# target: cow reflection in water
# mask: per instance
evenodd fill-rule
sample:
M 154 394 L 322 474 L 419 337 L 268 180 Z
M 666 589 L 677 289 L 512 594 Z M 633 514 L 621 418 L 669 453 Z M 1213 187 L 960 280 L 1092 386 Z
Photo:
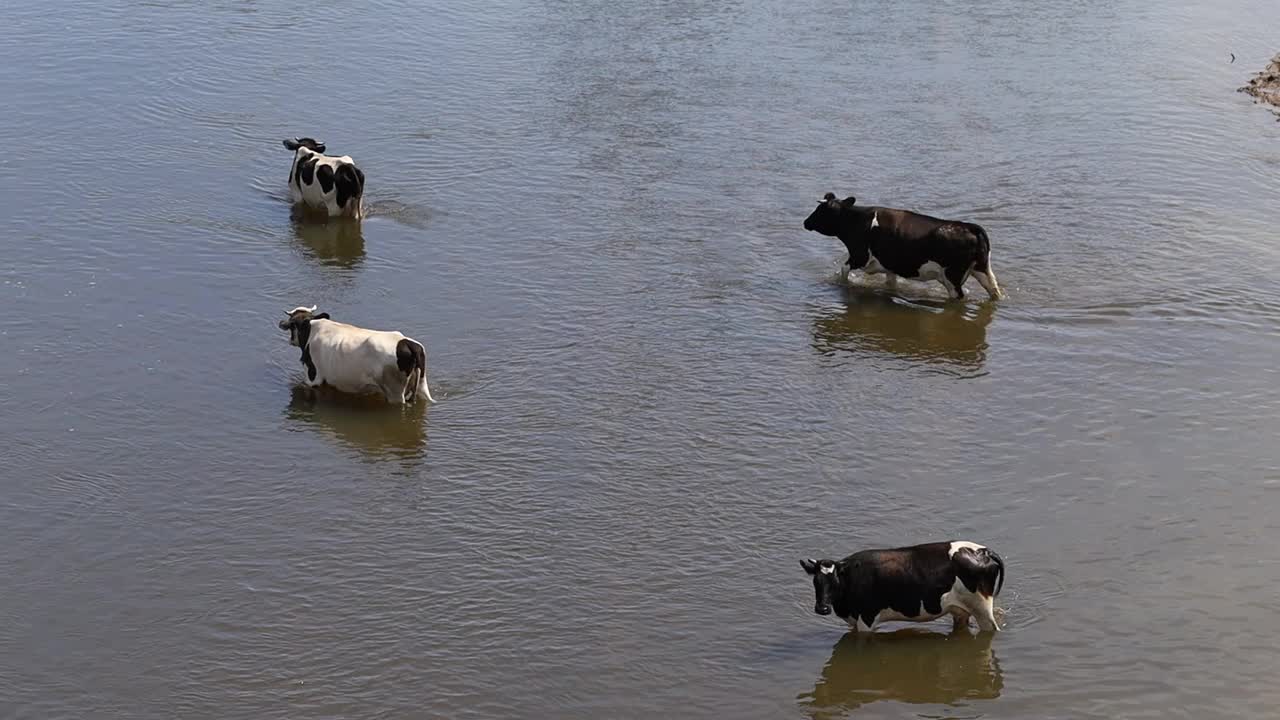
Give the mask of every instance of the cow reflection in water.
M 293 231 L 297 242 L 303 253 L 316 259 L 320 264 L 345 268 L 355 268 L 364 260 L 365 252 L 361 221 L 356 219 L 341 217 L 316 220 L 305 216 L 295 208 L 291 217 Z
M 996 303 L 985 303 L 969 306 L 957 302 L 944 305 L 918 303 L 866 289 L 842 287 L 845 303 L 842 307 L 821 310 L 813 320 L 814 348 L 825 355 L 865 352 L 887 353 L 918 362 L 949 364 L 972 370 L 980 369 L 986 358 L 987 331 L 996 311 Z
M 873 633 L 848 632 L 838 641 L 814 688 L 798 697 L 799 704 L 814 718 L 839 717 L 864 705 L 878 701 L 893 701 L 910 704 L 960 705 L 973 700 L 993 699 L 1000 696 L 1003 686 L 1002 674 L 992 647 L 993 633 L 972 634 L 963 628 L 947 634 L 910 627 L 893 632 Z
M 305 430 L 319 430 L 323 434 L 337 439 L 371 459 L 389 458 L 413 459 L 425 456 L 427 441 L 427 425 L 425 403 L 405 405 L 390 405 L 380 396 L 353 396 L 322 387 L 314 388 L 299 384 L 291 388 L 291 399 L 284 416 L 296 427 Z

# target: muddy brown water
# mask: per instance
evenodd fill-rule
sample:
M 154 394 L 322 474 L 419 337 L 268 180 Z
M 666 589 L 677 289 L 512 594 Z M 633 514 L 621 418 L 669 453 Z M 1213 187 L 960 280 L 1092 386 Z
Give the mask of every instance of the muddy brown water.
M 1276 51 L 1270 2 L 1077 3 L 499 2 L 288 4 L 275 0 L 42 3 L 15 0 L 0 10 L 0 228 L 0 428 L 0 718 L 649 717 L 1262 717 L 1274 714 L 1280 523 L 1277 124 L 1235 89 Z M 945 622 L 855 638 L 811 611 L 811 589 L 797 558 L 956 537 L 988 542 L 1008 561 L 1007 631 L 994 638 L 952 637 Z M 842 247 L 799 226 L 826 190 L 984 224 L 1007 301 L 945 304 L 939 288 L 839 285 Z M 275 326 L 282 311 L 304 302 L 355 324 L 402 329 L 426 343 L 438 406 L 397 410 L 300 393 L 298 356 Z M 364 165 L 372 215 L 360 226 L 297 224 L 283 199 L 288 160 L 281 137 L 313 134 Z

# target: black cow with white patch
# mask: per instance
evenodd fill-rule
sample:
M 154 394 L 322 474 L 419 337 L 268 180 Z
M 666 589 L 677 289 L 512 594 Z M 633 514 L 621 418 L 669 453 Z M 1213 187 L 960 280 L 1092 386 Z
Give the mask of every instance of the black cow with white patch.
M 976 224 L 936 218 L 905 210 L 872 206 L 856 206 L 854 196 L 840 200 L 832 193 L 827 193 L 814 211 L 804 222 L 804 229 L 839 238 L 850 252 L 844 272 L 860 269 L 866 274 L 887 274 L 889 287 L 894 287 L 898 277 L 924 281 L 937 280 L 945 287 L 950 298 L 964 298 L 963 284 L 971 274 L 994 300 L 1003 296 L 991 267 L 989 239 L 984 229 Z
M 1002 588 L 1004 580 L 1004 563 L 997 554 L 984 546 L 966 540 L 925 544 L 902 548 L 864 550 L 840 560 L 802 560 L 801 565 L 812 578 L 816 596 L 815 613 L 828 616 L 832 611 L 856 630 L 872 630 L 880 623 L 895 620 L 925 623 L 950 614 L 956 627 L 966 626 L 972 616 L 984 632 L 999 630 L 995 615 L 994 598 Z
M 364 173 L 356 166 L 350 156 L 329 156 L 324 154 L 326 145 L 312 138 L 294 138 L 283 141 L 284 147 L 295 152 L 289 178 L 290 195 L 293 202 L 315 210 L 323 211 L 330 217 L 341 216 L 359 219 L 363 214 Z

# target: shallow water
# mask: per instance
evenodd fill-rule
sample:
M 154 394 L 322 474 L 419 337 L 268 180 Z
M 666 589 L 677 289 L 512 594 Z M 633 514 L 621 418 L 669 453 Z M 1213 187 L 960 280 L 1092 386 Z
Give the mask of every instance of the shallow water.
M 6 717 L 995 717 L 1257 717 L 1272 713 L 1280 464 L 1275 450 L 1280 304 L 1274 229 L 1280 125 L 1234 90 L 1271 56 L 1268 2 L 1142 4 L 788 3 L 381 2 L 307 9 L 274 1 L 17 3 L 0 12 L 0 186 L 8 261 L 0 266 L 0 420 L 6 430 L 1 477 L 0 701 Z M 1007 631 L 994 638 L 950 637 L 946 623 L 861 638 L 818 616 L 797 558 L 956 537 L 990 543 L 1008 562 Z M 837 282 L 843 247 L 799 225 L 825 191 L 984 224 L 1007 301 L 946 304 L 939 287 Z M 359 325 L 401 329 L 426 343 L 437 406 L 393 409 L 301 392 L 298 358 L 275 322 L 302 302 Z M 370 215 L 361 225 L 296 223 L 283 199 L 289 159 L 279 140 L 312 134 L 365 167 Z

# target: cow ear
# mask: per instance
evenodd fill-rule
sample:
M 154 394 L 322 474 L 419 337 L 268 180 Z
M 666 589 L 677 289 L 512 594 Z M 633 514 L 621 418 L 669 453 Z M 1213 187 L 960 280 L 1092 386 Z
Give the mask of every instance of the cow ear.
M 319 153 L 324 153 L 326 149 L 326 144 L 317 142 L 315 145 L 315 151 Z
M 847 196 L 843 202 L 847 206 L 851 206 L 855 204 L 856 200 L 855 196 Z
M 314 315 L 310 318 L 311 320 L 330 319 L 330 315 L 327 313 L 321 313 Z
M 809 575 L 814 575 L 817 571 L 817 562 L 813 559 L 804 559 L 799 562 L 800 564 Z
M 283 146 L 287 149 L 292 151 L 296 151 L 300 146 L 296 139 L 284 139 L 283 142 Z

